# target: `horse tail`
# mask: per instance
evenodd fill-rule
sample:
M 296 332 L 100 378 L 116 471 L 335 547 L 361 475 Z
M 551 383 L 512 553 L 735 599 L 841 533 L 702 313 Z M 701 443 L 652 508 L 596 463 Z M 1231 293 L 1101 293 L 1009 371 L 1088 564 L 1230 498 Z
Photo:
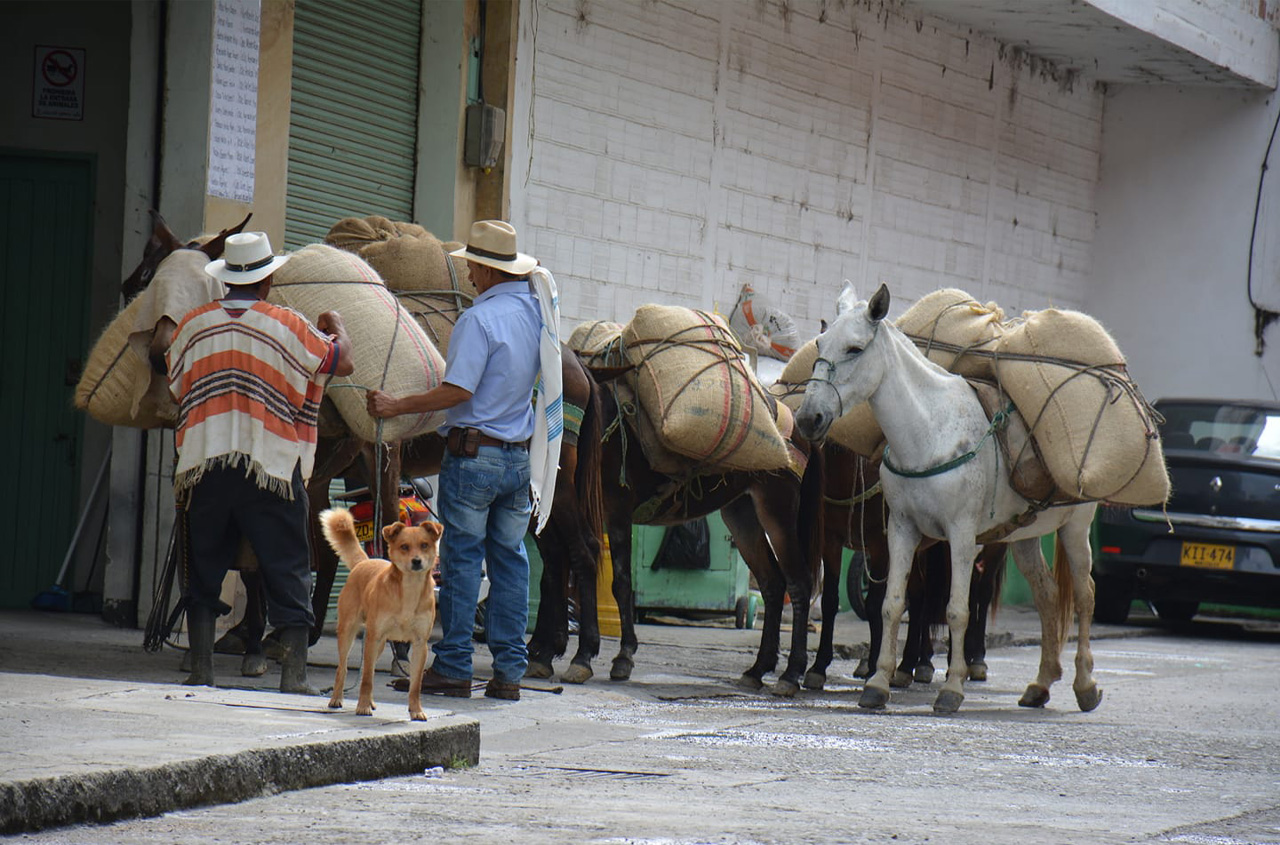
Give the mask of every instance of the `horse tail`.
M 318 518 L 325 538 L 343 564 L 352 569 L 359 563 L 367 560 L 368 556 L 359 541 L 355 528 L 353 519 L 349 511 L 343 508 L 334 508 L 322 512 Z
M 1060 635 L 1059 643 L 1064 643 L 1069 632 L 1074 612 L 1075 599 L 1071 567 L 1067 559 L 1061 533 L 1057 531 L 1055 540 L 1054 561 L 1054 571 L 1058 594 L 1058 624 Z
M 984 565 L 987 570 L 986 577 L 990 579 L 991 598 L 988 607 L 989 616 L 993 619 L 1001 605 L 1001 596 L 1006 575 L 1008 556 L 1007 547 L 1002 544 L 994 547 L 995 553 L 984 551 Z
M 798 536 L 808 564 L 815 589 L 821 584 L 822 548 L 824 536 L 825 492 L 825 475 L 824 450 L 816 444 L 810 444 L 807 462 L 801 479 L 798 521 Z M 840 566 L 838 560 L 824 565 Z
M 583 408 L 583 419 L 578 437 L 575 482 L 579 508 L 591 534 L 596 540 L 598 549 L 603 549 L 604 525 L 604 504 L 601 479 L 603 446 L 603 416 L 602 389 L 597 383 L 588 368 L 579 363 L 589 387 L 589 394 Z

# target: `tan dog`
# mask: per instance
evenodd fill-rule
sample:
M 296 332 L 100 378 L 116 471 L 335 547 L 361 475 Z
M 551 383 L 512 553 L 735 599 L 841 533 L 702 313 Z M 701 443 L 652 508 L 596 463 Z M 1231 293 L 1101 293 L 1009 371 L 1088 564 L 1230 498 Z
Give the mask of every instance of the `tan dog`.
M 360 630 L 365 629 L 360 688 L 356 714 L 371 715 L 375 707 L 372 697 L 374 666 L 388 639 L 411 642 L 410 682 L 408 705 L 411 720 L 426 720 L 420 702 L 422 677 L 426 665 L 428 642 L 435 622 L 436 606 L 433 572 L 437 562 L 438 542 L 444 528 L 433 521 L 410 527 L 398 522 L 381 529 L 390 560 L 369 558 L 357 538 L 353 518 L 345 508 L 324 511 L 319 518 L 326 539 L 350 572 L 338 599 L 338 665 L 329 708 L 342 708 L 349 650 Z

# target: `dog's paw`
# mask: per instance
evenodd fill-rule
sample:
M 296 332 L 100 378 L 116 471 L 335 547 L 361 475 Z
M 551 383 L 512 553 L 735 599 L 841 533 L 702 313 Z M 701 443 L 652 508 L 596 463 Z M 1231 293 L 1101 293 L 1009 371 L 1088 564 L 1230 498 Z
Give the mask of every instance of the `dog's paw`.
M 341 709 L 343 705 L 342 698 L 334 697 L 329 700 L 328 707 L 332 709 Z
M 369 716 L 373 716 L 374 705 L 371 703 L 367 705 L 360 704 L 356 710 L 356 715 Z
M 427 721 L 427 716 L 423 710 L 419 710 L 417 711 L 410 711 L 410 717 L 411 721 Z

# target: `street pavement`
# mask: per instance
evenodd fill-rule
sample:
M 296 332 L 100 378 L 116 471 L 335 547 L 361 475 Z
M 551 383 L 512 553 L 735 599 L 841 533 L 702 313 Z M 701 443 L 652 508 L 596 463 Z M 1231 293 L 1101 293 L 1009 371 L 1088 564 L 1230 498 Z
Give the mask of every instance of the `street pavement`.
M 519 707 L 542 707 L 562 689 L 556 681 L 528 683 L 522 703 L 484 699 L 480 692 L 489 668 L 487 650 L 477 647 L 477 688 L 470 700 L 426 696 L 427 722 L 409 722 L 406 695 L 390 688 L 390 653 L 382 655 L 375 683 L 376 714 L 368 718 L 354 715 L 355 690 L 349 689 L 342 711 L 327 709 L 327 699 L 277 693 L 279 671 L 275 664 L 262 678 L 241 678 L 238 656 L 215 656 L 217 688 L 181 686 L 180 651 L 171 648 L 152 654 L 142 648 L 142 631 L 113 628 L 94 615 L 0 611 L 0 733 L 4 738 L 0 769 L 0 834 L 153 815 L 187 807 L 234 802 L 293 789 L 382 778 L 478 764 L 487 724 L 496 730 L 520 715 Z M 637 627 L 641 645 L 634 683 L 645 684 L 644 646 L 689 648 L 724 671 L 704 684 L 729 686 L 752 659 L 760 631 L 735 629 L 730 621 L 667 620 Z M 1038 618 L 1029 607 L 1003 607 L 989 625 L 988 644 L 993 647 L 1035 644 L 1039 637 Z M 865 652 L 868 625 L 846 611 L 835 619 L 835 639 L 840 657 L 849 662 Z M 323 690 L 332 685 L 337 639 L 328 634 L 311 650 L 310 682 Z M 595 676 L 584 689 L 615 697 L 628 686 L 608 681 L 608 665 L 618 641 L 605 637 Z M 1153 629 L 1097 625 L 1095 639 L 1140 635 Z M 358 654 L 353 654 L 348 687 L 358 684 Z M 830 683 L 851 689 L 862 682 L 833 676 Z M 579 739 L 565 734 L 566 747 Z

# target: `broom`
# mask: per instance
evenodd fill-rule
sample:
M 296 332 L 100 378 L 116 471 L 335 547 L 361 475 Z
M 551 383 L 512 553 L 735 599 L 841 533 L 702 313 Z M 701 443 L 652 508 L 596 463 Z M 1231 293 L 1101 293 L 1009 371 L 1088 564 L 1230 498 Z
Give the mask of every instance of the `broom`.
M 109 445 L 91 491 L 90 495 L 81 514 L 55 582 L 52 587 L 37 594 L 31 601 L 31 607 L 38 610 L 69 611 L 72 606 L 72 595 L 64 583 L 90 514 L 96 503 L 110 463 L 111 449 Z

